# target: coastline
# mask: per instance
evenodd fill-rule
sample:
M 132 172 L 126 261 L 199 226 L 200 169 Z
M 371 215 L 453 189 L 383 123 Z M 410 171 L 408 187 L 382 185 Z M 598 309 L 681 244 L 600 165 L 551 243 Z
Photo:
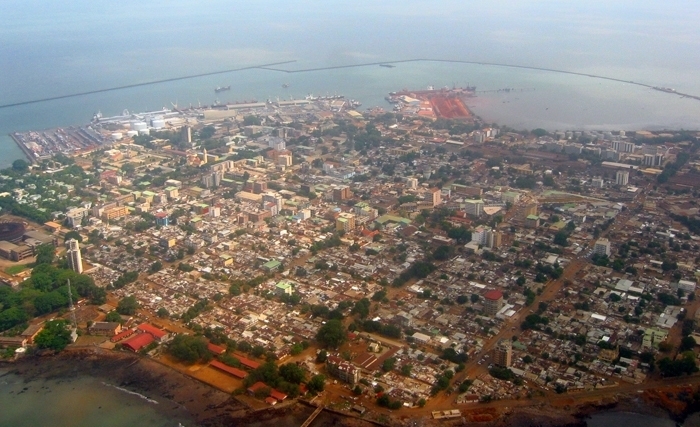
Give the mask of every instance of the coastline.
M 28 148 L 15 137 L 13 133 L 9 133 L 11 134 L 8 134 L 20 149 L 23 153 L 24 155 L 30 163 L 31 164 L 36 164 L 36 160 Z
M 278 407 L 252 410 L 234 397 L 209 385 L 151 359 L 129 354 L 100 349 L 73 349 L 54 356 L 32 356 L 13 362 L 0 364 L 2 371 L 19 376 L 27 383 L 41 379 L 64 380 L 87 376 L 99 379 L 106 385 L 146 399 L 159 402 L 155 409 L 167 416 L 185 418 L 195 425 L 207 427 L 220 427 L 232 425 L 250 425 L 256 427 L 264 427 L 276 425 L 300 425 L 313 411 L 313 406 L 301 401 Z M 575 404 L 569 407 L 557 408 L 544 404 L 531 407 L 514 407 L 494 422 L 472 424 L 487 427 L 503 427 L 537 425 L 553 427 L 584 427 L 589 416 L 604 412 L 625 412 L 681 421 L 662 408 L 650 404 L 637 396 L 625 395 L 612 400 Z M 348 426 L 370 426 L 379 424 L 335 411 L 326 409 L 314 422 L 315 426 L 335 425 Z M 388 420 L 386 425 L 403 425 L 406 415 L 398 413 L 396 418 Z M 434 425 L 433 419 L 424 419 L 424 425 Z

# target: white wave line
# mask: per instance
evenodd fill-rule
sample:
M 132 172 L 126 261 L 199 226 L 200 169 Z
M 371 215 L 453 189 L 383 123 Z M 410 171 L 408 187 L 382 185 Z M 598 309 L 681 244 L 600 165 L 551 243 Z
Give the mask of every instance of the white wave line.
M 103 382 L 101 383 L 104 385 L 110 387 L 112 387 L 123 392 L 133 395 L 135 395 L 145 400 L 150 403 L 157 404 L 159 403 L 156 400 L 148 398 L 148 397 L 139 393 L 129 390 L 113 385 Z

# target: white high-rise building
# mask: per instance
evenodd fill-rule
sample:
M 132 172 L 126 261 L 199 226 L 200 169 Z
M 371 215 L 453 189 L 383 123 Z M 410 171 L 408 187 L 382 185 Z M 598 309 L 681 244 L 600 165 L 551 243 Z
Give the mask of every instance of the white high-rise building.
M 616 184 L 619 185 L 628 185 L 629 179 L 629 172 L 627 171 L 617 171 L 616 176 Z
M 83 268 L 81 254 L 79 243 L 76 239 L 71 239 L 66 242 L 68 248 L 67 252 L 67 256 L 70 268 L 74 271 L 78 273 L 83 273 Z
M 605 238 L 601 238 L 595 242 L 593 249 L 593 253 L 597 255 L 604 255 L 609 257 L 611 253 L 611 245 L 609 240 Z

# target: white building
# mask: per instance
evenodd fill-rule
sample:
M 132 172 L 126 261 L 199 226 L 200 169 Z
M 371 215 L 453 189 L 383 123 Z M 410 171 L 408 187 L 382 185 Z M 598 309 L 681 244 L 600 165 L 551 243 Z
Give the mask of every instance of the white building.
M 593 254 L 600 255 L 604 255 L 609 257 L 611 253 L 611 245 L 609 240 L 605 238 L 601 238 L 595 242 L 593 249 Z
M 472 216 L 476 217 L 480 217 L 483 213 L 484 202 L 481 200 L 464 200 L 464 209 L 466 213 Z
M 619 185 L 628 185 L 629 179 L 629 172 L 627 171 L 617 171 L 616 176 L 616 184 Z
M 82 261 L 80 248 L 79 243 L 76 239 L 71 239 L 66 242 L 68 248 L 67 252 L 67 256 L 70 268 L 74 271 L 78 273 L 82 273 L 83 271 Z

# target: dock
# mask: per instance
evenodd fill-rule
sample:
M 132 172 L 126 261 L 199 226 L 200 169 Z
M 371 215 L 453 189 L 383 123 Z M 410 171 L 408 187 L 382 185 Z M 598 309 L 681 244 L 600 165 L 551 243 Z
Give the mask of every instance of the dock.
M 307 418 L 301 426 L 302 427 L 308 427 L 323 410 L 325 408 L 322 406 L 318 406 L 314 412 Z
M 27 148 L 25 144 L 24 144 L 16 138 L 14 134 L 10 133 L 9 135 L 20 149 L 21 149 L 25 156 L 31 164 L 35 164 L 37 160 L 36 159 L 32 152 Z

